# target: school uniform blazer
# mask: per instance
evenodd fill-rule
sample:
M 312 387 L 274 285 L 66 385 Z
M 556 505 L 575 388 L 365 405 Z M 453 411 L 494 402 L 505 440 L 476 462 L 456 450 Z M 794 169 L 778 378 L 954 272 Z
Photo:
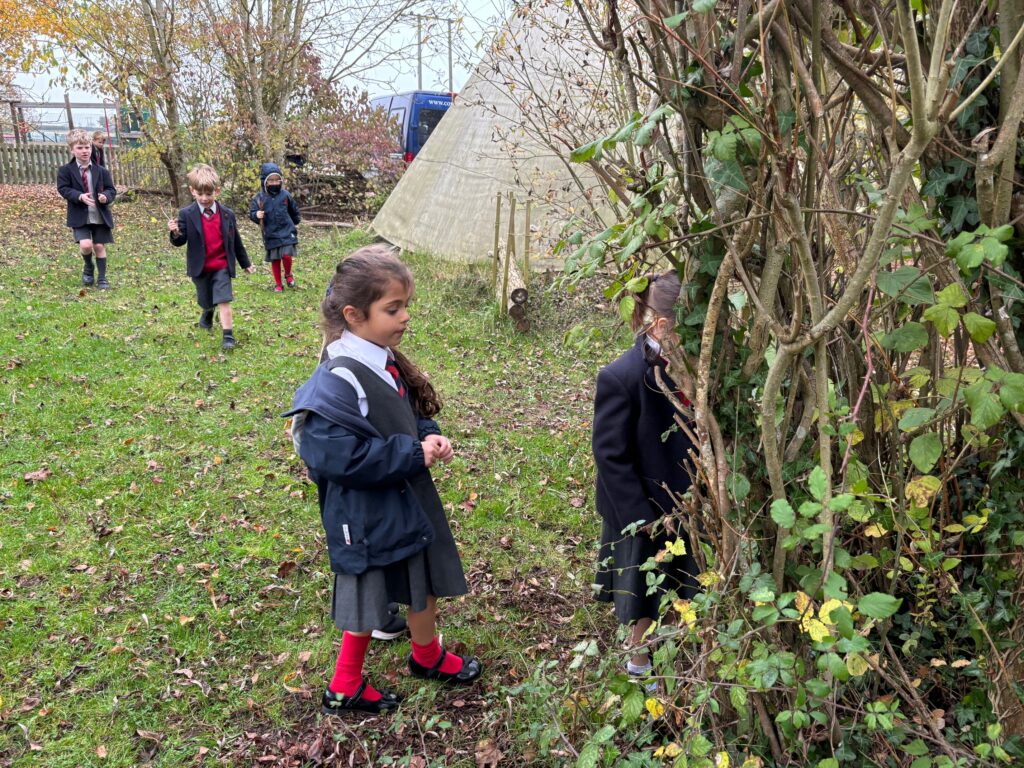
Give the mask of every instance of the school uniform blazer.
M 692 443 L 674 423 L 675 407 L 657 385 L 652 364 L 646 360 L 644 352 L 645 338 L 641 337 L 635 346 L 598 373 L 594 409 L 592 445 L 597 473 L 596 486 L 596 505 L 598 513 L 618 532 L 639 521 L 652 522 L 673 509 L 671 498 L 661 486 L 665 483 L 677 493 L 687 490 L 692 482 L 684 466 Z M 671 387 L 675 386 L 662 369 L 665 381 Z
M 80 197 L 87 191 L 83 184 L 77 161 L 74 160 L 60 167 L 56 178 L 58 193 L 67 200 L 67 211 L 66 226 L 74 228 L 88 226 L 88 206 L 80 201 Z M 106 226 L 113 229 L 113 219 L 110 207 L 116 196 L 116 192 L 110 171 L 94 163 L 90 167 L 90 178 L 94 190 L 106 196 L 107 202 L 102 204 L 97 201 L 97 207 Z
M 298 431 L 298 450 L 317 488 L 322 521 L 326 536 L 331 570 L 336 573 L 354 575 L 403 560 L 426 548 L 434 539 L 433 527 L 413 492 L 408 489 L 408 481 L 424 470 L 424 453 L 418 437 L 401 433 L 383 437 L 360 412 L 355 389 L 347 381 L 332 373 L 329 361 L 320 365 L 295 395 L 292 409 L 283 415 L 294 416 L 293 432 Z M 432 420 L 420 419 L 419 431 L 436 424 Z
M 203 272 L 206 256 L 206 247 L 199 203 L 194 203 L 178 212 L 178 232 L 169 232 L 169 238 L 172 245 L 177 246 L 187 245 L 186 263 L 187 273 L 190 277 L 199 277 Z M 236 262 L 246 269 L 252 265 L 238 230 L 236 216 L 232 210 L 217 201 L 217 208 L 221 218 L 221 231 L 224 243 L 229 275 L 233 279 L 236 274 Z

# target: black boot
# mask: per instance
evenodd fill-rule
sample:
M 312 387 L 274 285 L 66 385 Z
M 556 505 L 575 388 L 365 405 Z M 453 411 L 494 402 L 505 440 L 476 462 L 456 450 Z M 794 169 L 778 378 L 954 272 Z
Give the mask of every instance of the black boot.
M 102 290 L 105 290 L 111 287 L 106 276 L 106 270 L 107 258 L 96 258 L 97 276 L 96 287 Z
M 83 251 L 82 256 L 84 264 L 81 280 L 83 286 L 92 286 L 94 283 L 94 268 L 92 252 L 91 251 L 87 253 Z
M 232 329 L 223 329 L 222 349 L 226 351 L 232 350 L 235 348 L 236 344 Z

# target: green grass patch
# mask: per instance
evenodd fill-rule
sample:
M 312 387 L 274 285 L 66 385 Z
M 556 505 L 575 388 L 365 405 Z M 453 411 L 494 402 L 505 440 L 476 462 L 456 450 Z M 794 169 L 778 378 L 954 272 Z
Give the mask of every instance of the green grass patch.
M 472 585 L 472 595 L 442 603 L 442 628 L 449 646 L 480 654 L 488 668 L 483 684 L 461 692 L 423 685 L 403 672 L 408 642 L 372 645 L 367 673 L 411 696 L 396 718 L 325 722 L 317 712 L 340 637 L 328 619 L 331 582 L 313 486 L 307 482 L 280 415 L 317 361 L 319 299 L 338 258 L 369 238 L 359 231 L 339 241 L 305 232 L 294 270 L 301 289 L 276 295 L 267 269 L 235 281 L 235 353 L 221 354 L 219 331 L 200 331 L 192 284 L 184 273 L 184 251 L 167 244 L 164 204 L 141 200 L 117 205 L 117 241 L 110 249 L 111 292 L 79 287 L 80 263 L 57 201 L 30 215 L 7 209 L 16 224 L 0 269 L 0 367 L 0 440 L 4 461 L 0 485 L 5 523 L 0 534 L 0 718 L 0 762 L 14 766 L 91 766 L 252 764 L 263 755 L 295 760 L 384 765 L 420 756 L 430 765 L 474 766 L 480 740 L 489 737 L 510 765 L 560 763 L 537 757 L 532 740 L 547 714 L 509 692 L 547 659 L 565 662 L 578 639 L 611 632 L 608 612 L 590 602 L 591 560 L 598 534 L 589 443 L 592 385 L 598 366 L 612 354 L 564 349 L 563 335 L 574 322 L 595 316 L 595 297 L 550 295 L 535 285 L 532 332 L 521 336 L 494 315 L 485 266 L 445 263 L 419 254 L 406 257 L 417 279 L 412 328 L 402 348 L 430 374 L 447 404 L 439 420 L 456 447 L 456 460 L 434 473 Z M 243 223 L 253 261 L 263 261 L 258 231 Z

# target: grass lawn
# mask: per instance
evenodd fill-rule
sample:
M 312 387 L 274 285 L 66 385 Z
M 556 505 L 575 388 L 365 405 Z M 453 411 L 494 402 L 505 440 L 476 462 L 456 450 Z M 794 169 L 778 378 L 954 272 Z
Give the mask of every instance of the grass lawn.
M 441 603 L 446 645 L 480 655 L 488 667 L 481 684 L 465 690 L 442 689 L 407 676 L 408 640 L 371 645 L 367 672 L 410 697 L 398 715 L 387 718 L 322 719 L 317 707 L 341 638 L 328 619 L 331 582 L 315 496 L 279 417 L 316 362 L 320 339 L 316 326 L 320 294 L 339 257 L 369 239 L 358 231 L 339 243 L 306 230 L 295 270 L 300 289 L 276 295 L 255 225 L 241 224 L 259 273 L 235 280 L 236 351 L 222 356 L 219 335 L 195 328 L 198 312 L 181 250 L 167 244 L 167 203 L 145 199 L 117 204 L 108 293 L 79 287 L 81 263 L 64 222 L 64 205 L 49 188 L 0 189 L 5 249 L 0 255 L 0 430 L 3 520 L 0 544 L 0 766 L 370 765 L 455 766 L 562 764 L 567 753 L 549 752 L 537 735 L 552 712 L 516 692 L 544 660 L 560 661 L 551 674 L 567 691 L 582 683 L 567 662 L 580 639 L 613 637 L 609 611 L 590 602 L 592 555 L 598 534 L 589 441 L 593 381 L 597 369 L 628 342 L 600 351 L 565 351 L 562 336 L 576 322 L 587 319 L 614 329 L 614 318 L 595 309 L 595 296 L 534 293 L 533 332 L 522 336 L 494 318 L 483 266 L 456 265 L 407 254 L 417 281 L 412 328 L 402 347 L 430 373 L 447 405 L 438 420 L 456 447 L 456 460 L 434 473 L 472 586 L 469 597 Z

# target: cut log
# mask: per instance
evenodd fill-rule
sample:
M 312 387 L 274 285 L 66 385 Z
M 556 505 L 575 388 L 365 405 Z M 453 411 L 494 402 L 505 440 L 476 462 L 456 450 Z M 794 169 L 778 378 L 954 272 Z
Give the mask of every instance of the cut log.
M 498 265 L 495 289 L 496 301 L 500 304 L 502 297 L 506 297 L 505 313 L 512 317 L 518 331 L 527 332 L 530 328 L 530 323 L 526 313 L 529 295 L 521 273 L 514 259 L 508 259 L 507 253 L 501 253 L 502 262 Z M 502 285 L 507 276 L 507 285 Z

